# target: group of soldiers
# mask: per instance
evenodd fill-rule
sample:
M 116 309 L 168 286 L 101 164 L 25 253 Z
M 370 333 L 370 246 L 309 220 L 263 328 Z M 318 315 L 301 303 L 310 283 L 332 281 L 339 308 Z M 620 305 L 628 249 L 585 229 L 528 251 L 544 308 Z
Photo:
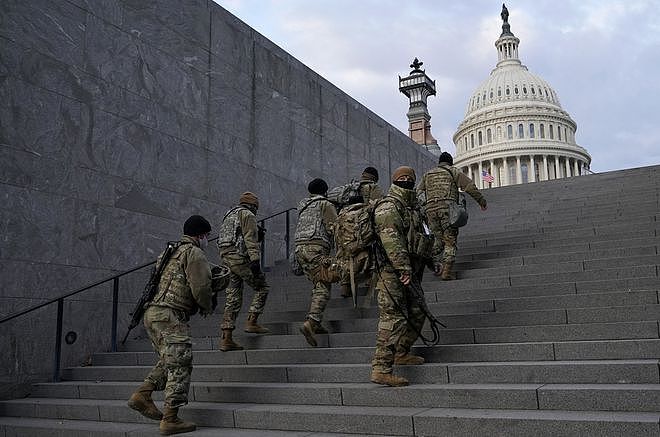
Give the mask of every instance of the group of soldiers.
M 469 178 L 454 167 L 452 156 L 444 151 L 439 158 L 438 166 L 424 174 L 418 185 L 414 169 L 405 165 L 394 170 L 387 196 L 378 186 L 378 171 L 372 167 L 365 168 L 359 181 L 359 198 L 353 200 L 369 207 L 375 239 L 370 253 L 374 253 L 369 270 L 376 289 L 379 312 L 376 346 L 372 361 L 371 382 L 388 386 L 405 386 L 409 380 L 393 374 L 393 365 L 418 365 L 424 363 L 424 358 L 411 353 L 412 346 L 420 335 L 427 315 L 423 298 L 413 292 L 412 284 L 420 284 L 425 267 L 429 267 L 443 280 L 454 279 L 453 269 L 458 228 L 450 224 L 448 217 L 449 203 L 457 201 L 459 188 L 469 194 L 486 210 L 486 200 Z M 160 433 L 166 435 L 193 431 L 196 425 L 178 418 L 178 409 L 187 403 L 192 367 L 192 343 L 189 318 L 198 311 L 204 316 L 213 313 L 215 299 L 210 265 L 203 251 L 207 247 L 212 225 L 203 217 L 195 214 L 185 221 L 182 240 L 167 262 L 159 281 L 158 292 L 144 312 L 144 326 L 159 357 L 158 362 L 128 401 L 128 406 L 149 418 L 160 421 Z M 255 292 L 248 311 L 245 332 L 268 335 L 269 330 L 257 323 L 264 310 L 269 289 L 260 261 L 260 243 L 264 231 L 257 226 L 258 196 L 246 191 L 240 197 L 238 205 L 228 211 L 221 221 L 217 246 L 223 263 L 229 270 L 229 280 L 221 326 L 220 351 L 243 350 L 232 336 L 242 304 L 243 284 L 247 283 Z M 337 205 L 329 200 L 327 182 L 317 178 L 308 183 L 309 196 L 299 202 L 294 255 L 304 274 L 313 285 L 309 310 L 299 330 L 311 346 L 317 346 L 316 335 L 329 332 L 322 325 L 324 311 L 328 302 L 332 283 L 341 282 L 342 296 L 349 297 L 354 293 L 345 268 L 332 253 L 338 218 Z M 163 391 L 165 395 L 164 412 L 158 410 L 151 397 L 152 391 Z

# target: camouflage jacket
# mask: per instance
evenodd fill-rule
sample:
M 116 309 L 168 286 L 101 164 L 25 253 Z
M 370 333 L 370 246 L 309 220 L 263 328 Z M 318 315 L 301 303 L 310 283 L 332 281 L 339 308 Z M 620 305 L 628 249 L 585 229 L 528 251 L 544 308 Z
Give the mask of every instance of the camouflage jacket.
M 378 202 L 374 211 L 375 228 L 389 263 L 394 270 L 412 272 L 418 270 L 421 259 L 430 255 L 430 249 L 432 244 L 432 239 L 425 230 L 421 214 L 417 208 L 416 194 L 414 190 L 407 190 L 393 184 L 389 190 L 388 195 Z M 423 255 L 418 252 L 423 234 L 427 236 L 427 249 L 429 253 Z
M 378 200 L 384 197 L 383 191 L 377 183 L 369 179 L 364 179 L 364 178 L 360 180 L 360 194 L 363 198 L 364 203 L 368 203 L 374 200 Z
M 442 207 L 448 201 L 457 201 L 459 188 L 469 194 L 480 206 L 485 207 L 487 203 L 485 198 L 470 178 L 454 167 L 444 162 L 425 173 L 417 187 L 417 191 L 427 211 Z
M 181 240 L 181 244 L 172 255 L 165 268 L 159 282 L 158 291 L 151 304 L 168 307 L 184 312 L 189 315 L 194 314 L 198 308 L 207 313 L 211 311 L 212 290 L 210 265 L 203 251 L 192 237 L 184 235 Z M 162 253 L 158 258 L 157 264 L 161 261 Z
M 249 209 L 243 205 L 239 205 L 228 211 L 224 217 L 221 225 L 217 244 L 221 255 L 234 251 L 246 257 L 251 261 L 260 260 L 260 245 L 258 241 L 258 229 L 255 214 Z
M 308 198 L 302 199 L 297 207 L 299 216 L 295 234 L 295 244 L 317 244 L 331 249 L 333 239 L 332 234 L 333 230 L 333 226 L 337 218 L 337 214 L 334 205 L 323 196 L 315 195 Z

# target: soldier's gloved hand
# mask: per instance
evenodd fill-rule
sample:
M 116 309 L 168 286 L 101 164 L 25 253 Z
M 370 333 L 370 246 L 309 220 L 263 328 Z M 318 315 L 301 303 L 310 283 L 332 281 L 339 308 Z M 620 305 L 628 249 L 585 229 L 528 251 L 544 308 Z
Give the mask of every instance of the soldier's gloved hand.
M 253 275 L 257 276 L 261 274 L 260 262 L 259 260 L 255 260 L 250 262 L 249 267 Z

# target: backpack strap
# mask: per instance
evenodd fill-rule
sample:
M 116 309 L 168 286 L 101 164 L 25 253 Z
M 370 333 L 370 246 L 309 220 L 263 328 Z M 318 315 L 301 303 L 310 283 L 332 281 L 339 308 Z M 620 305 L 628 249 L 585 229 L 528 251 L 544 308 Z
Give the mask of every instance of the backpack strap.
M 314 203 L 322 200 L 326 200 L 328 199 L 320 198 L 316 198 L 318 199 L 313 199 L 308 203 L 298 212 L 298 216 L 299 216 L 310 206 Z

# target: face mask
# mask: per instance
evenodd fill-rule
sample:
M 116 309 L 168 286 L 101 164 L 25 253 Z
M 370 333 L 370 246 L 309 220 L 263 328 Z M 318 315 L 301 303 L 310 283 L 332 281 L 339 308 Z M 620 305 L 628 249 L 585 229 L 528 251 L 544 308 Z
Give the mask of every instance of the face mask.
M 204 238 L 200 237 L 199 240 L 199 245 L 202 250 L 204 250 L 208 245 L 208 240 L 206 236 L 202 237 Z
M 413 190 L 415 185 L 415 182 L 413 181 L 394 181 L 393 184 L 405 189 L 409 190 Z

